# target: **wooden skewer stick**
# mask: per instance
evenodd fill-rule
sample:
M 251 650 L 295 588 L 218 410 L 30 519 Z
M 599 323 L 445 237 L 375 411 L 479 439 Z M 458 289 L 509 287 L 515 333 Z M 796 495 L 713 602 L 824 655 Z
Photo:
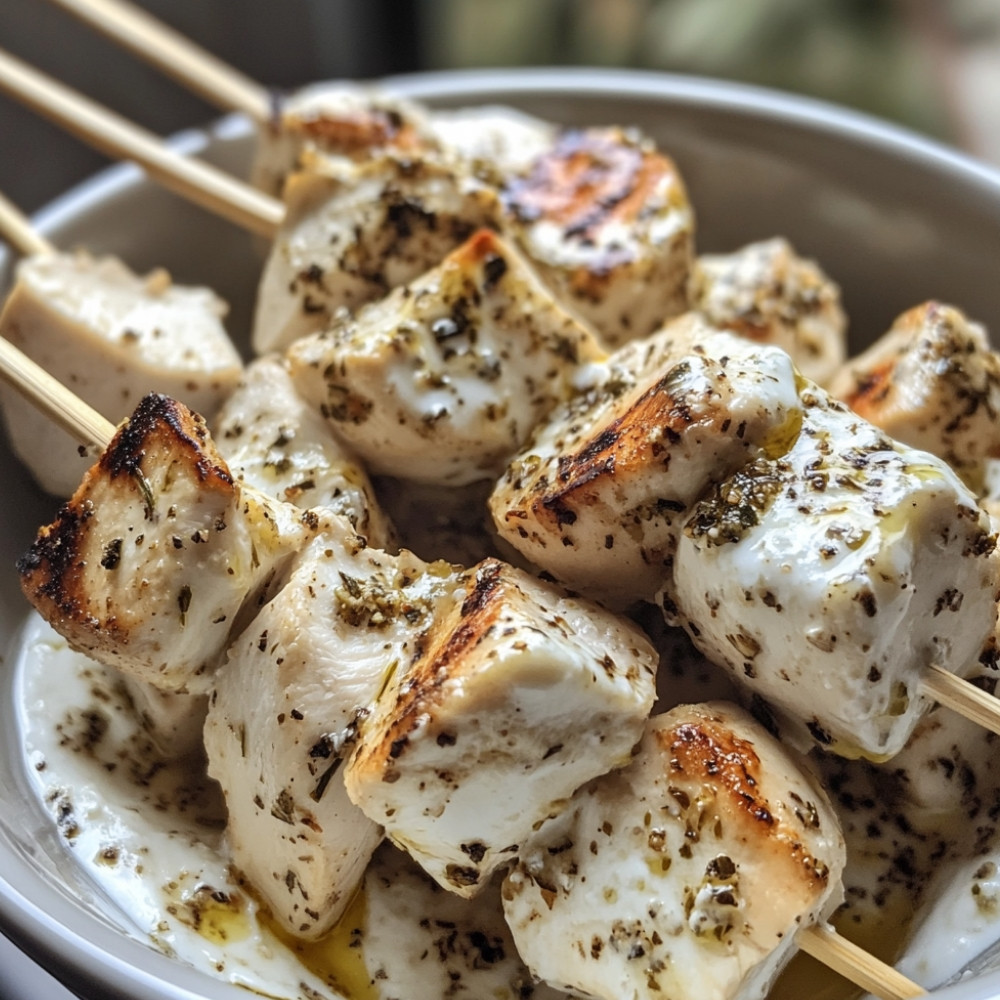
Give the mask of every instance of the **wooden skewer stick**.
M 284 215 L 284 207 L 281 202 L 268 196 L 201 161 L 180 155 L 168 147 L 161 138 L 91 101 L 0 49 L 0 88 L 29 107 L 113 158 L 121 158 L 137 162 L 157 181 L 195 203 L 251 231 L 273 238 Z
M 814 926 L 801 931 L 797 936 L 797 942 L 803 951 L 864 990 L 886 1000 L 904 1000 L 927 995 L 927 991 L 901 974 L 897 970 L 876 958 L 829 927 Z
M 54 246 L 36 231 L 27 217 L 10 201 L 0 193 L 0 237 L 7 241 L 14 249 L 24 256 L 40 255 L 54 252 Z
M 34 405 L 85 446 L 103 449 L 110 443 L 116 429 L 113 424 L 79 398 L 7 340 L 0 336 L 0 376 Z
M 271 117 L 272 99 L 267 89 L 143 10 L 121 0 L 52 0 L 59 6 L 95 28 L 221 109 L 242 111 L 258 122 L 265 123 Z
M 956 712 L 971 721 L 1000 736 L 1000 699 L 988 693 L 937 665 L 932 663 L 927 669 L 920 683 L 921 693 Z
M 85 445 L 106 448 L 115 433 L 115 427 L 5 339 L 0 338 L 0 376 L 36 406 Z M 797 941 L 804 951 L 860 987 L 886 1000 L 905 1000 L 924 995 L 925 991 L 892 968 L 840 936 L 832 928 L 810 927 L 798 933 Z

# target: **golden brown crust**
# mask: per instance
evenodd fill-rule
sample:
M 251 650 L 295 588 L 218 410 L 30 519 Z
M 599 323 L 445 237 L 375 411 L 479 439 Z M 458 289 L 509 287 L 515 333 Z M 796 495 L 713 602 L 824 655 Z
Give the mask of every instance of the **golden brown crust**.
M 334 114 L 329 113 L 291 117 L 287 125 L 289 130 L 315 142 L 325 150 L 358 159 L 374 149 L 390 148 L 403 152 L 419 152 L 424 144 L 417 130 L 398 112 L 386 109 L 368 108 Z
M 572 525 L 577 519 L 576 511 L 601 503 L 607 492 L 606 482 L 627 479 L 630 470 L 644 469 L 652 465 L 669 462 L 668 443 L 675 442 L 697 420 L 690 408 L 690 392 L 675 393 L 681 365 L 674 367 L 645 391 L 618 417 L 592 435 L 583 445 L 560 458 L 558 473 L 554 482 L 543 476 L 533 484 L 526 500 L 533 520 L 548 531 L 559 533 L 563 525 Z M 522 517 L 516 509 L 505 514 L 507 520 Z
M 418 649 L 391 712 L 384 715 L 389 722 L 377 741 L 363 741 L 364 748 L 352 765 L 353 771 L 388 772 L 394 760 L 403 752 L 409 735 L 431 715 L 429 733 L 434 737 L 433 709 L 444 697 L 444 684 L 454 681 L 461 672 L 460 665 L 464 654 L 482 640 L 496 624 L 510 587 L 503 574 L 504 566 L 499 560 L 489 558 L 466 574 L 464 601 L 434 632 L 431 638 L 426 632 L 418 638 Z
M 808 891 L 821 893 L 828 883 L 830 874 L 827 865 L 813 857 L 806 849 L 800 834 L 783 818 L 785 806 L 768 800 L 761 790 L 764 780 L 760 758 L 751 741 L 736 736 L 724 719 L 703 713 L 697 721 L 687 721 L 669 728 L 654 730 L 654 737 L 668 763 L 666 778 L 673 787 L 683 781 L 691 786 L 690 800 L 706 794 L 719 798 L 725 794 L 729 806 L 723 810 L 729 817 L 743 823 L 747 841 L 770 849 L 774 857 L 786 859 L 789 876 L 804 884 Z M 799 822 L 819 824 L 818 813 L 807 801 L 801 801 Z
M 549 153 L 539 157 L 530 173 L 511 182 L 506 191 L 506 203 L 518 218 L 528 223 L 544 218 L 559 224 L 568 236 L 584 239 L 591 237 L 611 220 L 627 222 L 639 217 L 648 198 L 665 177 L 680 185 L 680 178 L 674 163 L 665 155 L 636 143 L 623 142 L 619 130 L 567 131 Z

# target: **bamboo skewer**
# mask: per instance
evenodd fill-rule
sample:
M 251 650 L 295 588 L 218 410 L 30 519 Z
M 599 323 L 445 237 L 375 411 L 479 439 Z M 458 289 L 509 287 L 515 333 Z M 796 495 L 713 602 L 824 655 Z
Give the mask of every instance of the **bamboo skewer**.
M 29 107 L 113 158 L 121 158 L 137 162 L 158 182 L 204 208 L 254 232 L 273 238 L 284 215 L 284 207 L 281 203 L 203 162 L 182 156 L 171 149 L 156 135 L 107 110 L 0 49 L 0 88 Z
M 923 695 L 956 712 L 971 721 L 1000 736 L 1000 698 L 990 694 L 936 664 L 931 664 L 921 679 L 920 690 Z
M 927 995 L 927 991 L 894 969 L 839 934 L 832 928 L 818 925 L 802 930 L 797 936 L 797 942 L 802 950 L 829 968 L 863 989 L 885 1000 L 906 1000 Z
M 29 256 L 47 254 L 55 251 L 54 246 L 37 232 L 25 215 L 2 194 L 0 194 L 0 236 L 23 256 Z
M 267 89 L 143 10 L 120 0 L 52 0 L 60 7 L 87 23 L 221 109 L 242 111 L 258 123 L 266 123 L 272 115 L 272 96 Z
M 103 449 L 109 444 L 116 430 L 115 425 L 77 397 L 62 384 L 7 340 L 0 336 L 0 377 L 83 445 Z
M 0 377 L 87 447 L 107 448 L 116 430 L 115 426 L 81 400 L 8 341 L 0 337 Z M 925 990 L 867 952 L 843 938 L 830 928 L 813 926 L 800 931 L 796 939 L 803 950 L 855 984 L 885 1000 L 904 1000 L 925 995 Z

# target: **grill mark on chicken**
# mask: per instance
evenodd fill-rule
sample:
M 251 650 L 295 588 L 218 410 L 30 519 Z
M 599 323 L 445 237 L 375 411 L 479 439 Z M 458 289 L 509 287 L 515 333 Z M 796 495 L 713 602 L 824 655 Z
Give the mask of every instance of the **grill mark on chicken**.
M 622 143 L 599 130 L 567 132 L 548 155 L 539 157 L 529 175 L 510 182 L 505 193 L 506 204 L 521 222 L 531 222 L 546 217 L 560 224 L 566 236 L 584 240 L 593 239 L 595 232 L 611 220 L 630 220 L 641 215 L 644 203 L 663 176 L 676 176 L 676 168 L 666 156 Z M 595 279 L 606 278 L 606 271 L 598 269 L 590 274 Z M 623 248 L 617 254 L 630 256 Z M 613 262 L 609 254 L 606 267 Z
M 891 378 L 894 367 L 893 361 L 889 361 L 859 378 L 853 392 L 843 398 L 843 401 L 857 413 L 867 419 L 871 419 L 872 409 L 885 399 L 891 389 Z
M 113 479 L 123 474 L 134 475 L 141 472 L 142 464 L 149 449 L 150 438 L 162 428 L 168 428 L 177 443 L 190 452 L 195 459 L 191 465 L 206 488 L 219 487 L 230 490 L 233 486 L 233 478 L 210 438 L 204 418 L 186 409 L 182 410 L 175 400 L 161 394 L 149 393 L 142 399 L 130 418 L 117 433 L 111 445 L 100 457 L 100 465 Z
M 438 632 L 439 637 L 421 649 L 400 692 L 393 714 L 394 721 L 379 746 L 371 751 L 372 758 L 384 755 L 391 761 L 403 754 L 409 734 L 420 725 L 422 716 L 434 702 L 437 694 L 443 684 L 454 677 L 454 667 L 465 653 L 495 624 L 502 607 L 502 564 L 496 559 L 486 559 L 470 576 L 471 588 L 460 608 L 458 618 L 453 615 Z
M 559 526 L 573 524 L 577 518 L 571 507 L 589 503 L 589 494 L 584 487 L 604 476 L 614 477 L 618 465 L 630 469 L 642 463 L 657 461 L 663 448 L 659 442 L 665 438 L 672 441 L 679 440 L 680 433 L 696 421 L 688 399 L 674 391 L 683 365 L 679 365 L 666 374 L 654 385 L 639 397 L 635 404 L 574 454 L 560 456 L 558 463 L 558 479 L 563 485 L 559 488 L 551 488 L 547 480 L 539 479 L 534 487 L 539 495 L 531 502 L 531 510 L 541 523 L 552 522 Z
M 128 631 L 120 629 L 114 616 L 101 620 L 86 610 L 91 604 L 84 577 L 87 566 L 84 550 L 89 523 L 95 513 L 88 497 L 90 484 L 106 475 L 113 479 L 125 474 L 137 480 L 137 489 L 144 492 L 143 462 L 148 454 L 168 453 L 180 446 L 194 457 L 185 468 L 194 469 L 204 489 L 232 493 L 235 489 L 232 477 L 210 438 L 204 420 L 168 397 L 150 393 L 143 399 L 133 415 L 117 432 L 97 464 L 89 470 L 78 492 L 61 507 L 54 522 L 41 528 L 29 549 L 16 563 L 23 591 L 32 603 L 41 604 L 44 614 L 50 618 L 54 610 L 75 633 L 79 629 L 85 633 L 99 627 L 113 643 L 128 643 Z M 172 438 L 171 449 L 163 445 L 166 437 Z
M 730 728 L 711 719 L 704 718 L 696 722 L 687 722 L 672 728 L 655 732 L 655 738 L 665 755 L 669 754 L 670 775 L 678 775 L 720 791 L 725 790 L 735 807 L 735 814 L 744 816 L 753 831 L 747 835 L 759 843 L 771 843 L 775 853 L 786 857 L 793 862 L 793 869 L 810 888 L 827 885 L 830 875 L 829 869 L 806 851 L 797 832 L 788 828 L 776 815 L 768 800 L 760 793 L 761 761 L 752 743 L 736 735 Z
M 370 153 L 372 149 L 391 147 L 401 151 L 418 152 L 423 144 L 416 128 L 396 110 L 371 108 L 360 111 L 338 115 L 320 114 L 313 117 L 290 117 L 288 124 L 290 131 L 300 133 L 308 140 L 314 141 L 327 152 L 339 153 L 351 157 L 357 157 Z

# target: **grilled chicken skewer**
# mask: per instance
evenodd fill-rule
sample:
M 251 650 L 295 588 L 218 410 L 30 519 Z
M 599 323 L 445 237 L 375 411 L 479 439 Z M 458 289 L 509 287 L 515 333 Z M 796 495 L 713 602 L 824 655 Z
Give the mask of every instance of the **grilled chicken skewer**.
M 686 284 L 692 256 L 693 216 L 675 166 L 642 137 L 616 129 L 570 132 L 509 179 L 483 169 L 481 147 L 496 148 L 489 121 L 478 134 L 488 139 L 446 147 L 432 133 L 413 150 L 407 142 L 383 141 L 381 132 L 363 128 L 359 148 L 376 162 L 357 163 L 343 155 L 345 122 L 318 131 L 334 135 L 335 157 L 307 149 L 306 166 L 285 188 L 287 207 L 200 164 L 169 153 L 151 135 L 0 52 L 0 87 L 99 147 L 134 160 L 173 189 L 243 225 L 277 238 L 264 269 L 253 341 L 259 353 L 285 346 L 298 336 L 321 329 L 338 306 L 355 307 L 428 270 L 475 229 L 485 226 L 509 230 L 557 294 L 568 294 L 573 308 L 611 344 L 644 334 L 686 307 Z M 444 126 L 438 134 L 448 137 L 470 130 L 468 118 L 457 127 Z M 521 161 L 510 155 L 508 169 Z
M 0 333 L 57 378 L 73 385 L 78 395 L 109 418 L 133 408 L 142 396 L 153 389 L 182 398 L 197 412 L 213 413 L 234 388 L 243 365 L 221 322 L 228 307 L 208 289 L 174 285 L 165 270 L 138 277 L 114 256 L 94 257 L 82 251 L 62 254 L 32 231 L 29 221 L 8 202 L 0 198 L 0 234 L 28 255 L 17 264 L 15 283 L 0 314 Z M 5 390 L 3 400 L 7 429 L 13 448 L 45 491 L 64 497 L 72 493 L 90 462 L 80 455 L 76 443 L 17 394 Z
M 595 392 L 556 411 L 514 462 L 494 492 L 490 507 L 501 535 L 535 563 L 578 590 L 621 605 L 649 597 L 649 584 L 661 580 L 658 599 L 670 619 L 683 623 L 709 658 L 728 667 L 741 684 L 796 718 L 802 736 L 846 753 L 884 758 L 898 751 L 948 672 L 966 675 L 989 655 L 996 621 L 997 540 L 987 515 L 945 462 L 892 441 L 792 372 L 791 366 L 740 368 L 747 351 L 774 350 L 702 336 L 701 353 L 690 348 L 690 319 L 666 327 L 639 360 L 631 344 L 612 359 L 626 375 L 627 392 Z M 606 561 L 599 576 L 588 569 L 600 547 L 624 550 L 620 562 Z M 717 450 L 730 442 L 732 474 L 722 473 L 726 458 L 712 458 L 706 442 Z M 645 375 L 641 364 L 658 353 L 668 364 Z M 716 381 L 691 381 L 692 373 L 703 370 Z M 655 408 L 673 419 L 649 418 Z M 950 567 L 942 586 L 941 565 Z
M 73 399 L 69 393 L 54 386 L 51 379 L 46 379 L 44 373 L 38 373 L 30 362 L 20 357 L 16 351 L 1 341 L 3 349 L 0 353 L 1 365 L 5 377 L 13 380 L 41 402 L 44 400 L 50 409 L 60 409 L 63 413 L 63 419 L 77 428 L 81 437 L 91 443 L 107 441 L 109 428 L 101 424 L 100 420 L 88 413 L 86 407 Z M 503 591 L 507 586 L 524 587 L 538 587 L 538 583 L 530 582 L 527 577 L 509 576 L 510 570 L 505 570 L 501 564 L 485 565 L 470 574 L 461 574 L 453 580 L 459 584 L 457 595 L 463 595 L 459 609 L 460 613 L 459 621 L 473 612 L 473 604 L 477 614 L 482 614 L 497 598 L 497 591 Z M 439 752 L 443 747 L 458 745 L 459 741 L 465 743 L 466 738 L 463 734 L 460 714 L 449 714 L 449 709 L 457 695 L 458 700 L 455 704 L 456 708 L 466 696 L 462 690 L 472 679 L 471 674 L 467 681 L 452 693 L 448 695 L 449 688 L 447 684 L 436 688 L 437 693 L 430 687 L 423 693 L 416 693 L 420 690 L 411 688 L 407 691 L 406 686 L 397 686 L 390 677 L 388 683 L 382 685 L 384 690 L 393 689 L 395 693 L 387 704 L 391 704 L 405 694 L 406 698 L 413 699 L 415 694 L 418 702 L 422 699 L 431 698 L 425 704 L 425 708 L 417 718 L 422 719 L 427 717 L 423 714 L 432 703 L 437 706 L 438 713 L 432 728 L 440 727 L 440 733 L 449 733 L 455 737 L 454 744 L 449 740 L 442 741 L 440 736 L 433 741 Z M 621 755 L 630 740 L 638 737 L 641 726 L 641 721 L 645 716 L 652 697 L 652 674 L 648 674 L 648 680 L 643 680 L 644 671 L 641 667 L 636 671 L 634 661 L 628 683 L 636 686 L 638 700 L 634 702 L 635 708 L 631 715 L 633 721 L 629 724 L 636 727 L 633 738 L 619 733 L 614 735 L 613 745 L 610 752 L 602 751 L 600 755 L 603 759 L 597 764 L 589 763 L 585 766 L 594 767 L 594 777 L 621 760 Z M 314 767 L 310 770 L 308 763 L 306 772 L 311 774 L 313 780 L 307 783 L 315 792 L 317 787 L 314 782 L 324 783 L 324 779 L 339 753 L 343 752 L 345 744 L 342 740 L 338 746 L 335 736 L 326 731 L 327 741 L 322 745 L 329 750 L 329 754 L 318 754 L 308 757 Z M 391 712 L 384 716 L 390 727 L 381 738 L 367 744 L 375 750 L 380 747 L 389 749 L 388 755 L 385 759 L 392 766 L 400 769 L 397 773 L 404 770 L 402 764 L 398 763 L 401 756 L 405 760 L 411 751 L 406 751 L 401 754 L 394 751 L 396 745 L 395 738 L 400 735 L 396 730 Z M 558 774 L 560 767 L 555 763 L 549 779 L 541 782 L 547 786 L 544 798 L 564 796 L 569 792 L 564 786 L 560 787 L 558 782 L 553 783 L 551 778 Z M 526 840 L 532 829 L 537 829 L 540 825 L 538 821 L 541 817 L 533 817 L 529 816 L 513 817 L 521 830 L 525 831 L 521 836 Z M 581 641 L 585 642 L 588 658 L 600 654 L 601 642 L 607 643 L 607 637 L 594 643 L 594 637 L 585 640 L 581 634 Z M 641 647 L 645 641 L 637 630 L 626 630 L 623 637 L 628 645 Z M 403 821 L 402 826 L 396 831 L 396 835 L 404 844 L 412 834 L 411 827 L 407 821 Z M 270 649 L 264 659 L 273 654 L 273 648 L 268 646 L 266 637 L 258 636 L 256 645 L 259 652 L 264 653 Z M 529 684 L 524 692 L 539 690 L 540 675 L 532 679 L 530 670 L 524 675 Z M 487 739 L 485 747 L 486 759 L 496 760 L 498 746 L 491 745 L 491 739 Z M 561 629 L 568 630 L 567 637 L 571 635 L 575 627 L 570 616 L 559 616 L 562 622 Z M 45 391 L 34 389 L 28 384 L 27 374 L 35 374 L 37 382 L 47 386 Z M 479 865 L 486 856 L 486 850 L 482 854 L 477 849 L 470 855 L 465 851 L 461 852 L 467 857 L 473 857 L 473 863 Z M 521 670 L 528 666 L 530 656 L 525 649 L 518 648 L 513 651 L 525 661 Z M 455 642 L 446 638 L 442 635 L 443 645 L 435 647 L 442 651 L 446 649 L 456 650 Z M 280 693 L 281 698 L 294 696 L 296 690 L 294 686 L 290 689 L 284 687 Z M 351 539 L 357 537 L 348 531 L 341 538 L 341 544 L 351 544 Z M 548 670 L 551 676 L 551 665 L 545 665 L 544 657 L 535 669 L 541 669 L 543 674 Z M 473 592 L 478 595 L 475 601 L 470 601 L 470 592 L 465 588 L 475 580 Z M 563 751 L 561 746 L 555 754 L 547 753 L 543 756 L 543 766 L 545 760 L 560 756 Z M 518 783 L 523 781 L 524 765 L 515 768 Z M 616 669 L 610 663 L 606 663 L 602 669 L 609 677 Z M 447 580 L 447 573 L 441 577 L 444 589 L 455 585 Z M 887 987 L 884 994 L 886 997 L 902 995 Z M 358 608 L 357 603 L 352 601 L 349 605 L 340 604 L 346 613 L 351 607 Z M 275 801 L 281 801 L 287 808 L 289 801 L 288 797 L 281 797 L 280 792 Z M 253 623 L 245 634 L 250 638 L 257 630 Z M 417 732 L 411 729 L 406 738 L 408 742 L 413 741 Z M 501 610 L 504 605 L 502 601 L 497 610 L 502 621 L 507 613 Z M 367 761 L 360 773 L 365 773 L 371 771 L 371 762 Z M 404 712 L 396 717 L 401 721 L 413 717 Z M 217 695 L 212 710 L 219 713 L 219 699 Z M 325 763 L 328 767 L 322 771 L 316 766 L 317 761 Z M 232 734 L 234 728 L 227 722 L 225 726 L 227 734 Z M 273 670 L 268 670 L 271 685 L 275 684 Z M 369 605 L 363 613 L 371 615 L 374 606 Z M 471 718 L 474 730 L 478 729 L 475 714 Z M 570 778 L 570 784 L 579 784 L 580 777 Z M 530 607 L 531 601 L 522 605 L 522 614 Z M 823 946 L 814 940 L 813 945 L 816 949 L 822 950 Z M 626 657 L 630 661 L 636 652 L 634 648 Z M 368 759 L 364 756 L 352 758 L 351 764 L 353 760 L 364 761 Z M 543 610 L 543 605 L 539 605 L 538 610 L 544 615 L 551 613 Z M 317 546 L 321 541 L 319 534 L 314 532 Z M 330 557 L 325 550 L 321 558 L 327 561 Z M 239 790 L 244 795 L 248 790 L 243 784 Z M 297 919 L 295 913 L 289 913 L 289 920 Z M 487 619 L 493 621 L 492 612 L 487 612 Z M 417 741 L 412 744 L 414 748 L 419 747 L 421 741 Z M 526 644 L 514 641 L 515 648 Z M 599 621 L 603 612 L 598 612 L 598 618 L 591 621 Z M 516 684 L 511 693 L 516 696 L 517 692 Z M 461 628 L 454 635 L 465 634 Z M 494 660 L 493 655 L 487 655 L 486 660 Z M 418 722 L 418 726 L 426 726 L 427 722 Z M 352 599 L 351 588 L 348 588 L 348 596 Z M 190 437 L 198 437 L 197 429 Z M 650 648 L 648 656 L 656 656 Z M 409 772 L 415 775 L 419 773 L 419 767 L 413 772 Z M 413 780 L 407 772 L 405 780 Z M 887 969 L 885 973 L 891 977 L 892 971 Z M 299 564 L 308 566 L 308 559 Z M 290 712 L 293 721 L 305 721 L 294 719 L 294 713 Z M 382 731 L 380 726 L 375 728 L 376 733 Z M 616 629 L 626 627 L 622 625 L 614 625 Z M 446 868 L 445 873 L 445 881 L 449 881 Z M 574 724 L 573 729 L 577 731 L 580 727 Z M 506 577 L 507 583 L 499 584 Z M 501 802 L 507 796 L 500 795 Z M 501 662 L 505 659 L 502 653 L 500 657 Z M 536 631 L 530 626 L 528 632 Z M 505 669 L 501 668 L 500 673 L 506 673 Z M 422 823 L 426 826 L 426 816 Z M 68 417 L 66 411 L 72 411 Z M 394 573 L 399 567 L 393 567 Z M 328 543 L 323 539 L 323 546 Z M 468 634 L 463 641 L 468 641 Z M 326 778 L 327 785 L 331 778 Z M 558 780 L 565 782 L 565 777 Z M 488 623 L 484 619 L 483 626 Z M 429 813 L 434 814 L 433 808 Z M 593 627 L 588 624 L 587 629 Z M 293 744 L 296 738 L 292 737 Z M 271 717 L 276 717 L 270 712 Z M 482 876 L 477 875 L 477 880 Z M 373 623 L 369 620 L 369 626 Z
M 75 648 L 167 691 L 210 693 L 206 739 L 211 771 L 227 792 L 235 857 L 292 932 L 310 937 L 327 929 L 343 910 L 380 835 L 349 803 L 337 765 L 353 746 L 352 726 L 359 730 L 364 764 L 348 763 L 343 774 L 356 773 L 354 799 L 447 886 L 469 894 L 581 783 L 626 759 L 653 704 L 655 653 L 637 629 L 494 560 L 466 572 L 446 564 L 427 566 L 405 552 L 396 558 L 369 547 L 344 521 L 319 509 L 305 512 L 262 496 L 234 480 L 199 419 L 173 400 L 149 396 L 116 434 L 81 486 L 20 562 L 24 592 Z M 465 769 L 490 773 L 490 800 L 503 806 L 499 814 L 456 795 L 450 782 L 431 780 L 448 759 L 453 776 Z M 415 814 L 383 799 L 391 768 L 395 795 L 410 787 Z M 546 740 L 540 748 L 514 733 L 520 719 Z M 545 690 L 564 707 L 565 724 L 550 717 Z M 281 831 L 268 844 L 258 836 L 268 822 Z M 428 747 L 438 756 L 437 768 L 424 762 Z M 532 724 L 539 711 L 547 714 L 546 726 Z M 407 701 L 409 714 L 393 709 Z M 394 730 L 406 718 L 405 735 Z

